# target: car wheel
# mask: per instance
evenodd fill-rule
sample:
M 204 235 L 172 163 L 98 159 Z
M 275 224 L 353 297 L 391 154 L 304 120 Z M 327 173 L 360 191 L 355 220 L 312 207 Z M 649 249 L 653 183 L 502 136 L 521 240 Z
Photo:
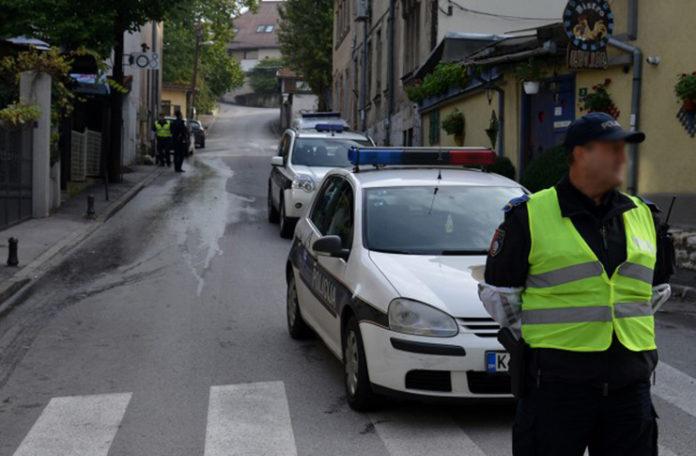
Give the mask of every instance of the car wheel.
M 200 143 L 200 148 L 205 148 L 205 139 L 203 139 Z
M 309 338 L 312 334 L 311 330 L 304 320 L 301 314 L 298 296 L 294 277 L 292 272 L 288 278 L 286 307 L 288 331 L 292 339 L 301 340 Z
M 287 239 L 291 239 L 294 233 L 295 224 L 297 220 L 287 217 L 285 213 L 285 205 L 283 200 L 281 197 L 280 202 L 280 213 L 279 217 L 280 229 L 280 234 L 281 238 Z
M 346 325 L 343 336 L 343 349 L 344 377 L 347 400 L 350 407 L 354 410 L 362 412 L 366 411 L 373 410 L 377 404 L 378 397 L 372 390 L 369 378 L 363 343 L 358 323 L 354 317 L 350 317 Z
M 279 222 L 279 214 L 278 210 L 274 207 L 272 199 L 272 185 L 269 180 L 268 187 L 267 198 L 267 202 L 268 222 L 274 224 Z

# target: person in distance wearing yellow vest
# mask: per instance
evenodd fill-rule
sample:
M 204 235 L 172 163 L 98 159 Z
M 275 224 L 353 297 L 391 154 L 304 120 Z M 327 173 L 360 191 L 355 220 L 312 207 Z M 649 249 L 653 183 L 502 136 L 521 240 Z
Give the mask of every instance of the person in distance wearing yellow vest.
M 505 209 L 505 220 L 493 236 L 485 271 L 485 282 L 479 285 L 479 294 L 488 312 L 503 326 L 499 338 L 511 353 L 511 375 L 518 400 L 513 432 L 513 456 L 582 456 L 588 447 L 590 456 L 657 456 L 657 421 L 650 394 L 650 381 L 657 362 L 653 314 L 670 297 L 669 279 L 674 270 L 674 251 L 670 238 L 659 219 L 659 209 L 648 200 L 623 193 L 617 189 L 623 184 L 626 162 L 625 144 L 643 142 L 645 134 L 625 131 L 613 117 L 603 113 L 590 113 L 574 121 L 568 128 L 565 144 L 570 165 L 568 175 L 553 187 L 512 200 Z
M 156 133 L 157 147 L 157 152 L 156 161 L 159 166 L 170 166 L 171 164 L 170 150 L 172 149 L 172 141 L 171 124 L 165 117 L 163 113 L 160 113 L 158 119 L 153 127 L 153 131 Z

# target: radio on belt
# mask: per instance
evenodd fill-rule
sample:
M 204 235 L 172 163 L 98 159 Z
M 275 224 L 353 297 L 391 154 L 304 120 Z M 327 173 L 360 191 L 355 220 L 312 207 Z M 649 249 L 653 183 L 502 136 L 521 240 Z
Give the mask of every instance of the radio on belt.
M 391 165 L 450 166 L 484 166 L 493 164 L 497 157 L 495 152 L 490 149 L 479 147 L 452 148 L 440 147 L 433 148 L 421 147 L 400 148 L 396 147 L 352 147 L 348 154 L 349 161 L 355 166 L 366 165 L 382 166 Z

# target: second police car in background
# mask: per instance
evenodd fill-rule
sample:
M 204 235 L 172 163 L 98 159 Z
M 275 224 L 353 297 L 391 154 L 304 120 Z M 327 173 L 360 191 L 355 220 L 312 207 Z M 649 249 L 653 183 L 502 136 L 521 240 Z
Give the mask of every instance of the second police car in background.
M 511 396 L 506 355 L 496 338 L 499 328 L 487 314 L 477 294 L 478 283 L 482 281 L 488 246 L 495 230 L 502 219 L 504 204 L 526 192 L 519 184 L 501 176 L 461 166 L 489 164 L 496 158 L 492 151 L 480 149 L 429 149 L 353 148 L 348 155 L 356 170 L 338 169 L 327 173 L 307 215 L 299 221 L 286 268 L 287 286 L 287 320 L 291 337 L 300 338 L 315 332 L 344 364 L 347 396 L 350 406 L 360 411 L 373 407 L 376 394 L 398 394 L 458 398 Z
M 326 173 L 333 168 L 343 168 L 351 166 L 347 158 L 349 148 L 358 145 L 364 146 L 373 144 L 368 137 L 348 130 L 347 123 L 336 113 L 309 113 L 296 120 L 294 126 L 283 134 L 277 156 L 272 158 L 272 169 L 268 184 L 268 194 L 267 198 L 269 222 L 280 224 L 280 236 L 286 238 L 291 238 L 297 220 L 304 215 L 315 191 Z

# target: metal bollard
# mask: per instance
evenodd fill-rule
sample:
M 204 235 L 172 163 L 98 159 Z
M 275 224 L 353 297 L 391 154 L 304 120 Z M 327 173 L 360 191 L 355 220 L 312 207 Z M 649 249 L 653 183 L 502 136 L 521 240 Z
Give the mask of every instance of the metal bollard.
M 8 241 L 9 248 L 8 253 L 7 266 L 15 267 L 19 265 L 18 256 L 18 238 L 10 237 Z
M 89 218 L 94 218 L 95 216 L 94 201 L 94 196 L 90 194 L 90 195 L 87 196 L 87 208 L 86 217 Z

